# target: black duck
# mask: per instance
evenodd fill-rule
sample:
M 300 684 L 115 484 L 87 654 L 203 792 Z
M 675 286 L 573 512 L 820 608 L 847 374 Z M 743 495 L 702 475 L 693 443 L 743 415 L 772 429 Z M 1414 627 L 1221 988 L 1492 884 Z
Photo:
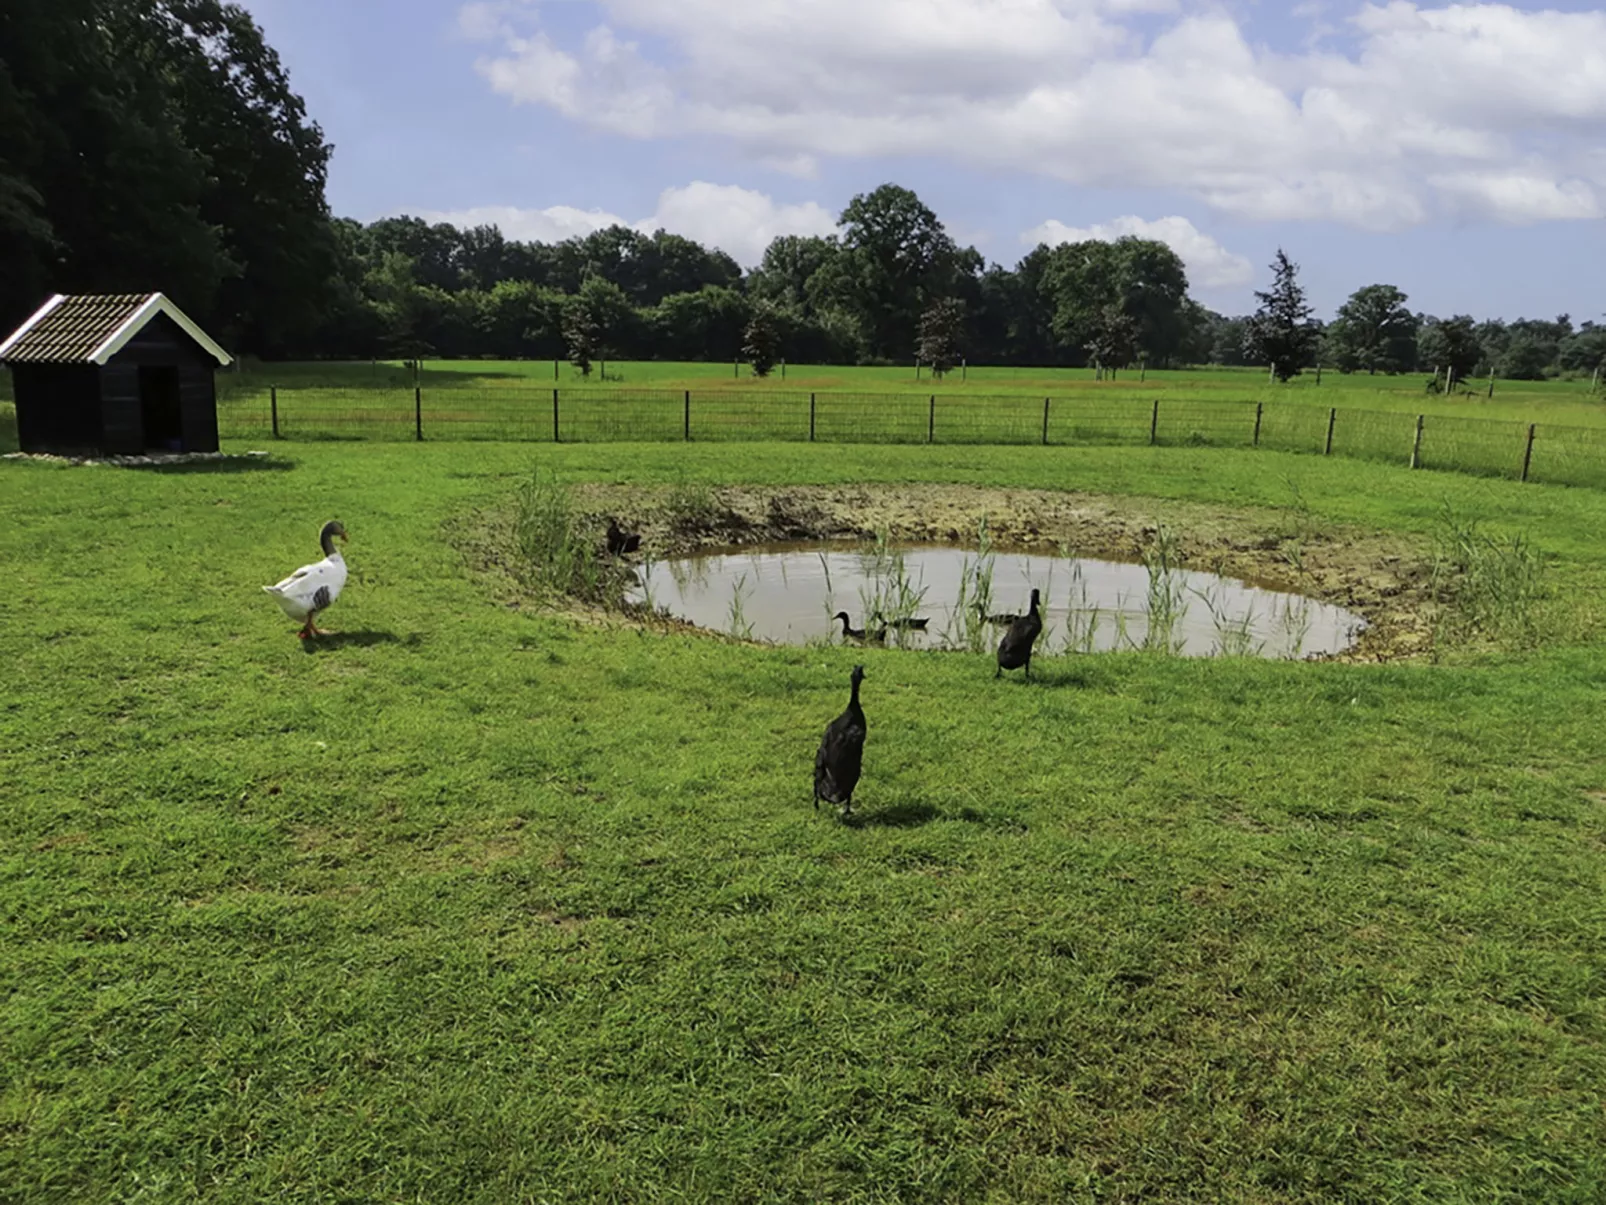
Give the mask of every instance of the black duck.
M 864 676 L 863 665 L 856 665 L 851 672 L 851 695 L 847 708 L 827 726 L 817 752 L 814 775 L 814 805 L 817 810 L 820 800 L 841 806 L 845 818 L 850 812 L 852 795 L 861 776 L 863 750 L 867 731 L 865 715 L 859 701 L 859 688 Z
M 639 548 L 641 537 L 639 533 L 626 532 L 619 527 L 616 519 L 610 517 L 606 536 L 607 550 L 610 555 L 617 556 L 634 552 Z
M 1026 678 L 1030 676 L 1029 667 L 1033 646 L 1042 629 L 1042 621 L 1039 611 L 1039 590 L 1034 588 L 1031 593 L 1029 611 L 1012 622 L 998 646 L 996 678 L 1006 669 L 1024 668 Z

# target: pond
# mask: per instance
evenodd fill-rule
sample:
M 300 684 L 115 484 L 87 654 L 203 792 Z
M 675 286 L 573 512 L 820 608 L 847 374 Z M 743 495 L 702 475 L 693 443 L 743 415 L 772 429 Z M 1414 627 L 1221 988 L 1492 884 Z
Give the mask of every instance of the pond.
M 643 564 L 630 598 L 698 626 L 746 638 L 788 644 L 845 639 L 836 612 L 848 612 L 851 625 L 873 640 L 883 626 L 887 645 L 919 649 L 983 649 L 995 647 L 1002 630 L 1000 616 L 1026 611 L 1032 587 L 1041 590 L 1044 624 L 1039 653 L 1155 648 L 1192 656 L 1244 655 L 1291 659 L 1348 649 L 1366 623 L 1358 614 L 1308 598 L 1198 571 L 1182 570 L 1155 557 L 1147 564 L 949 547 L 830 542 L 750 546 Z M 901 627 L 897 620 L 926 619 L 923 629 Z

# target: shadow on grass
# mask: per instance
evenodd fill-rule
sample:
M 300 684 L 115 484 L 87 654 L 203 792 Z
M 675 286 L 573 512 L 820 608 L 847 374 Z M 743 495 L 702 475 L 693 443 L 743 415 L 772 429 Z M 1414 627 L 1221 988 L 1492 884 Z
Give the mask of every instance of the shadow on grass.
M 205 461 L 164 464 L 125 466 L 133 470 L 163 475 L 198 474 L 228 474 L 289 471 L 296 467 L 296 461 L 275 456 L 257 458 L 233 458 L 217 461 Z
M 404 638 L 391 632 L 371 629 L 353 631 L 339 631 L 301 641 L 302 649 L 307 655 L 327 652 L 346 647 L 372 647 L 384 644 L 399 644 L 406 648 L 417 648 L 423 643 L 420 634 L 413 633 Z
M 895 828 L 916 828 L 940 817 L 940 811 L 934 806 L 926 802 L 910 801 L 848 814 L 843 823 L 849 827 L 862 828 L 880 827 Z
M 1102 676 L 1098 671 L 1084 664 L 1064 665 L 1057 663 L 1068 658 L 1055 658 L 1035 665 L 1029 680 L 1019 671 L 1006 671 L 1001 679 L 996 679 L 993 685 L 1002 685 L 1004 680 L 1010 680 L 1019 686 L 1046 688 L 1094 688 L 1100 684 Z

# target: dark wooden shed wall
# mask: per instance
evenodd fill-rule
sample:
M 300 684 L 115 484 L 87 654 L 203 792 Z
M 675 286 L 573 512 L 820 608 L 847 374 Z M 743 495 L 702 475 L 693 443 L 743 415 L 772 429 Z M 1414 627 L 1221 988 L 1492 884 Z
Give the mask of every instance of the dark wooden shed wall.
M 141 403 L 139 368 L 169 366 L 177 368 L 184 452 L 217 452 L 219 444 L 215 399 L 215 360 L 166 315 L 158 315 L 105 365 L 15 363 L 12 367 L 20 449 L 30 452 L 71 452 L 98 451 L 108 454 L 139 454 L 148 450 Z
M 217 362 L 165 315 L 158 315 L 100 370 L 102 423 L 107 451 L 136 455 L 148 448 L 142 424 L 139 367 L 177 366 L 178 370 L 184 452 L 218 451 L 214 371 Z
M 61 365 L 19 363 L 11 366 L 19 447 L 26 452 L 91 452 L 102 445 L 99 402 L 100 369 L 93 364 Z

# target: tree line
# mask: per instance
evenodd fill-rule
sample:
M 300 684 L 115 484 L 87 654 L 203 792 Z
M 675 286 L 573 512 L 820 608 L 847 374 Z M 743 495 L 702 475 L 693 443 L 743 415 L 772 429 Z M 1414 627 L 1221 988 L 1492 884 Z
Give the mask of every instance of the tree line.
M 324 194 L 331 148 L 247 11 L 223 0 L 12 0 L 0 9 L 0 300 L 0 325 L 9 329 L 51 292 L 165 292 L 234 349 L 266 358 L 568 358 L 585 368 L 603 358 L 821 363 L 979 363 L 1029 366 L 1268 365 L 1284 379 L 1319 362 L 1342 371 L 1395 373 L 1444 368 L 1456 379 L 1493 371 L 1513 378 L 1591 371 L 1606 358 L 1606 329 L 1567 318 L 1500 323 L 1414 313 L 1399 288 L 1381 283 L 1358 290 L 1326 325 L 1313 319 L 1291 261 L 1280 251 L 1255 314 L 1221 316 L 1190 298 L 1185 264 L 1168 245 L 1139 237 L 1038 246 L 1008 268 L 957 242 L 914 192 L 890 183 L 851 199 L 834 235 L 777 237 L 754 269 L 688 238 L 618 226 L 549 244 L 508 238 L 493 225 L 462 229 L 402 215 L 365 224 L 330 215 Z

